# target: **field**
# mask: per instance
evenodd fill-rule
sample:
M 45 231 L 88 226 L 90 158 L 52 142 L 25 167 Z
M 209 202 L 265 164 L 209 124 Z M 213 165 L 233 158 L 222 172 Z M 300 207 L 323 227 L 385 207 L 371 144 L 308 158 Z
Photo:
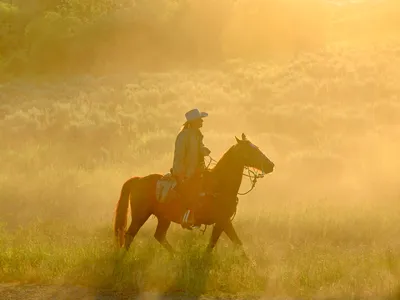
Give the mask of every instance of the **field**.
M 399 296 L 400 256 L 400 193 L 398 171 L 400 167 L 400 41 L 386 36 L 382 39 L 356 40 L 354 36 L 343 35 L 350 43 L 337 39 L 323 47 L 271 59 L 227 59 L 214 64 L 194 65 L 157 70 L 126 71 L 99 73 L 19 75 L 5 73 L 0 88 L 0 282 L 61 285 L 110 291 L 126 297 L 146 292 L 159 296 L 254 298 L 378 298 L 393 299 Z M 166 174 L 171 166 L 175 137 L 184 119 L 184 113 L 195 106 L 210 113 L 204 124 L 205 143 L 212 151 L 211 156 L 218 160 L 243 132 L 276 164 L 275 171 L 259 181 L 254 191 L 241 198 L 234 224 L 252 262 L 242 261 L 234 251 L 229 240 L 223 236 L 211 258 L 204 260 L 202 255 L 212 228 L 204 233 L 184 231 L 177 224 L 171 227 L 167 236 L 179 254 L 171 258 L 154 239 L 155 219 L 150 219 L 141 230 L 127 254 L 114 248 L 112 228 L 113 214 L 122 184 L 129 177 L 157 172 Z M 246 191 L 250 185 L 244 180 L 241 191 Z

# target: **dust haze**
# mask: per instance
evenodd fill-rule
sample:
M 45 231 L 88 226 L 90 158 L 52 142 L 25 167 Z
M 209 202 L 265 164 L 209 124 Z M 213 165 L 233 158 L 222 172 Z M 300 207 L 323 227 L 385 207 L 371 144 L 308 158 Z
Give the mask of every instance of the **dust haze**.
M 42 8 L 56 11 L 60 15 L 42 19 L 51 23 L 34 22 L 21 40 L 32 44 L 29 52 L 22 48 L 18 59 L 4 46 L 0 51 L 0 251 L 0 280 L 57 283 L 81 283 L 94 287 L 104 287 L 166 290 L 174 282 L 181 290 L 205 295 L 248 294 L 297 297 L 344 296 L 386 296 L 396 294 L 398 281 L 400 190 L 399 186 L 400 120 L 400 5 L 395 1 L 225 1 L 137 1 L 134 6 L 123 0 L 124 9 L 111 8 L 89 29 L 59 42 L 65 51 L 53 51 L 53 40 L 46 26 L 66 15 L 49 6 Z M 115 275 L 112 229 L 113 214 L 123 182 L 129 177 L 168 172 L 172 164 L 175 138 L 184 120 L 184 112 L 196 107 L 209 113 L 203 127 L 204 141 L 214 159 L 219 159 L 243 132 L 275 163 L 275 171 L 259 181 L 252 193 L 241 197 L 234 224 L 255 265 L 251 267 L 237 261 L 229 240 L 223 237 L 217 247 L 213 264 L 202 287 L 191 268 L 200 267 L 193 257 L 203 251 L 210 233 L 185 232 L 174 224 L 167 235 L 186 259 L 173 262 L 154 241 L 155 222 L 149 219 L 133 243 L 130 255 Z M 15 2 L 15 11 L 0 1 L 0 14 L 17 16 L 31 9 Z M 244 178 L 240 191 L 247 191 L 251 184 Z M 3 37 L 12 39 L 5 30 Z M 87 60 L 95 52 L 95 59 Z M 46 45 L 41 38 L 46 34 Z

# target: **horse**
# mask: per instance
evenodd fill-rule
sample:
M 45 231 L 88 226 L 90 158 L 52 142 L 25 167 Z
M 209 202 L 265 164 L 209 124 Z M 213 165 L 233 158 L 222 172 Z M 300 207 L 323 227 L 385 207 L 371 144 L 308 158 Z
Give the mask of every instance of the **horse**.
M 235 136 L 236 143 L 228 149 L 214 167 L 206 172 L 204 176 L 204 189 L 207 195 L 201 198 L 200 205 L 195 212 L 195 226 L 214 225 L 206 252 L 211 253 L 222 233 L 225 232 L 234 245 L 244 252 L 243 245 L 232 224 L 232 218 L 236 213 L 239 189 L 242 182 L 243 173 L 245 169 L 253 168 L 257 171 L 261 171 L 263 175 L 273 172 L 275 165 L 258 147 L 248 140 L 243 132 L 241 140 Z M 135 236 L 150 216 L 154 215 L 158 221 L 154 237 L 170 254 L 175 252 L 166 237 L 171 222 L 181 224 L 182 216 L 186 209 L 181 201 L 169 201 L 162 203 L 156 200 L 156 185 L 163 175 L 159 174 L 151 174 L 143 177 L 132 177 L 123 184 L 115 211 L 114 222 L 114 232 L 116 241 L 119 247 L 128 250 Z M 131 223 L 126 233 L 128 209 L 129 203 L 131 208 Z M 257 176 L 252 183 L 254 187 Z

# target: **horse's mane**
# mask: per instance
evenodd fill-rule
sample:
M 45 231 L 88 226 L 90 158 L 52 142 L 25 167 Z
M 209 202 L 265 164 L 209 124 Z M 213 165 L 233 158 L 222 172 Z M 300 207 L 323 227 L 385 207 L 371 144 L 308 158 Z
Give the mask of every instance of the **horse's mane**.
M 224 168 L 226 164 L 232 162 L 232 157 L 234 154 L 234 150 L 236 149 L 236 145 L 233 145 L 223 154 L 221 158 L 216 164 L 213 168 L 210 169 L 210 172 L 214 173 L 218 172 L 221 168 Z

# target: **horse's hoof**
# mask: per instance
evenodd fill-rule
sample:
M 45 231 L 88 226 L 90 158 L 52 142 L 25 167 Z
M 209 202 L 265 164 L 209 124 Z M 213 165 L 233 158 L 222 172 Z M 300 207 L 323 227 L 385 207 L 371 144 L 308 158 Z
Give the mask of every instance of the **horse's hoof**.
M 248 264 L 252 267 L 255 268 L 256 266 L 255 262 L 251 259 L 250 258 L 247 254 L 243 252 L 243 255 L 242 253 L 241 257 L 244 261 L 244 262 Z

